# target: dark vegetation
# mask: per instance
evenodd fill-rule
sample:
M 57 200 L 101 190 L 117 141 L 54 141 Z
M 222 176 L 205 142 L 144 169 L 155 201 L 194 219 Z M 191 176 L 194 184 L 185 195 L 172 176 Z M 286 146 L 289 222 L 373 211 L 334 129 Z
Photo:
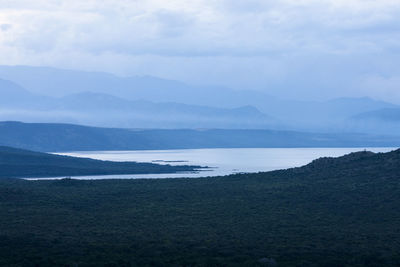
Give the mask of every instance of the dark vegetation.
M 216 148 L 240 148 L 287 147 L 392 147 L 400 146 L 400 139 L 396 136 L 382 136 L 362 134 L 338 133 L 325 134 L 321 133 L 310 133 L 290 131 L 258 130 L 231 130 L 227 129 L 191 130 L 187 129 L 163 130 L 136 130 L 112 128 L 103 128 L 82 126 L 70 124 L 38 123 L 4 122 L 0 122 L 0 145 L 40 151 L 44 151 L 103 150 L 131 150 L 154 149 Z
M 180 171 L 193 171 L 200 166 L 180 166 L 162 165 L 149 163 L 127 162 L 120 162 L 104 161 L 91 159 L 57 155 L 31 151 L 0 146 L 0 178 L 10 178 L 21 177 L 25 178 L 32 177 L 76 176 L 81 175 L 95 175 L 118 174 L 134 174 L 157 173 L 174 173 Z
M 304 167 L 258 174 L 243 174 L 224 177 L 196 179 L 78 181 L 69 179 L 53 181 L 0 180 L 0 265 L 21 266 L 232 266 L 400 266 L 400 149 L 389 153 L 377 154 L 366 152 L 354 153 L 337 159 L 327 158 L 319 159 Z

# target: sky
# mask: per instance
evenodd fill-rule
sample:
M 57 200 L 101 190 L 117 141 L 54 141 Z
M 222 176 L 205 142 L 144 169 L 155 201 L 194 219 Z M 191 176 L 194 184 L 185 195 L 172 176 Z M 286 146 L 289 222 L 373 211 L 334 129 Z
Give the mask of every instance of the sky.
M 0 0 L 0 65 L 23 65 L 44 66 L 109 72 L 124 76 L 133 75 L 149 75 L 178 80 L 197 85 L 210 84 L 241 90 L 245 89 L 258 90 L 283 97 L 298 99 L 323 99 L 345 96 L 367 96 L 400 104 L 400 0 L 190 0 L 139 0 Z

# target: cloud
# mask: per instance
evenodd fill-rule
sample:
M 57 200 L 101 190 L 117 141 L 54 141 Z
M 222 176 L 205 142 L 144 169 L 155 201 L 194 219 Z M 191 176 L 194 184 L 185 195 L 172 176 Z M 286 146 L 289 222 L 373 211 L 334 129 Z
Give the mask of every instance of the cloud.
M 0 26 L 0 30 L 4 32 L 5 32 L 11 29 L 12 28 L 12 24 L 1 24 Z
M 367 74 L 383 73 L 388 76 L 398 76 L 397 70 L 386 67 L 394 58 L 398 58 L 400 37 L 400 2 L 396 0 L 252 0 L 194 0 L 190 1 L 176 0 L 108 0 L 98 1 L 58 0 L 52 1 L 2 0 L 0 11 L 0 64 L 15 64 L 46 65 L 109 71 L 121 74 L 147 74 L 196 83 L 213 83 L 238 88 L 251 88 L 296 96 L 303 94 L 312 97 L 339 95 L 347 92 L 361 94 L 361 79 Z
M 89 50 L 93 49 L 97 52 L 112 51 L 134 54 L 188 55 L 182 52 L 182 47 L 188 47 L 187 51 L 194 50 L 193 54 L 216 54 L 236 56 L 249 55 L 249 51 L 254 51 L 254 56 L 279 49 L 286 52 L 311 47 L 334 51 L 340 47 L 353 49 L 347 42 L 359 42 L 367 40 L 371 43 L 377 43 L 376 39 L 370 38 L 369 28 L 387 24 L 397 21 L 400 5 L 390 1 L 379 1 L 384 4 L 378 4 L 374 1 L 277 1 L 221 1 L 223 4 L 217 4 L 213 1 L 196 1 L 188 4 L 181 1 L 172 1 L 168 4 L 157 1 L 56 1 L 39 1 L 34 4 L 29 1 L 17 1 L 2 4 L 7 8 L 0 9 L 0 19 L 6 23 L 17 24 L 14 35 L 10 35 L 7 43 L 19 46 L 23 49 L 38 49 L 40 39 L 46 49 L 61 47 L 75 49 Z M 352 38 L 343 34 L 340 39 L 336 36 L 345 31 L 352 31 Z

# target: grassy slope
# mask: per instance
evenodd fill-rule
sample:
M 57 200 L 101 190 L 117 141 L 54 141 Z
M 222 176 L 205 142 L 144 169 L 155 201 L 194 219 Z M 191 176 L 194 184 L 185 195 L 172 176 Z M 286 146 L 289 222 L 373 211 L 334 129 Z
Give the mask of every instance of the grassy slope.
M 320 159 L 302 168 L 265 173 L 203 179 L 131 180 L 76 181 L 72 180 L 30 182 L 18 180 L 0 180 L 0 265 L 10 264 L 31 266 L 35 264 L 42 266 L 66 265 L 91 266 L 165 265 L 186 266 L 213 266 L 217 265 L 244 266 L 264 265 L 258 259 L 271 257 L 281 266 L 395 266 L 400 264 L 400 151 L 383 154 L 376 154 L 364 152 L 353 154 L 337 159 Z
M 195 167 L 187 166 L 172 166 L 147 163 L 127 162 L 119 162 L 103 161 L 90 159 L 56 155 L 0 146 L 0 178 L 23 177 L 40 177 L 63 176 L 86 175 L 117 174 L 132 174 L 155 173 L 173 173 L 179 171 L 191 171 Z

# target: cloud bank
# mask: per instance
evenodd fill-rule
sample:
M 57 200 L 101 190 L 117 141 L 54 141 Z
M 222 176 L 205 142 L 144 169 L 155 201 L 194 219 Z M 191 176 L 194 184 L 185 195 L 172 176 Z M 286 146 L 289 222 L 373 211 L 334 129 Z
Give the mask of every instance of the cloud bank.
M 168 1 L 152 0 L 131 1 L 125 0 L 56 0 L 52 1 L 2 0 L 0 4 L 0 64 L 41 65 L 113 72 L 122 75 L 153 75 L 171 79 L 177 79 L 196 84 L 215 84 L 240 89 L 255 89 L 286 97 L 297 98 L 327 98 L 339 96 L 366 96 L 400 102 L 400 90 L 397 82 L 400 78 L 400 69 L 396 66 L 400 59 L 400 2 L 396 0 L 281 0 L 277 1 L 255 0 L 195 0 L 191 1 L 175 0 Z

